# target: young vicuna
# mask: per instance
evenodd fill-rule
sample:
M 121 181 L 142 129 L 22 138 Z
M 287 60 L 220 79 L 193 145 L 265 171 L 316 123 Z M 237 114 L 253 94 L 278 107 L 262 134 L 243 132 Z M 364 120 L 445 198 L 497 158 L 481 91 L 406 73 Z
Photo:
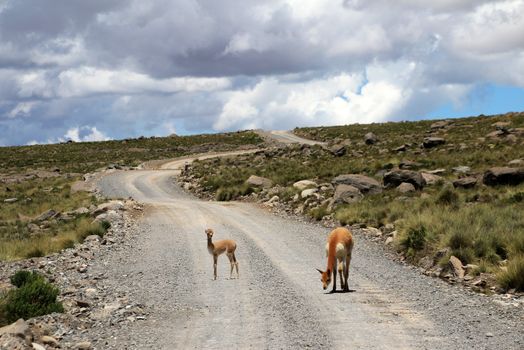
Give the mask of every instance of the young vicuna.
M 217 277 L 217 260 L 219 255 L 225 252 L 229 259 L 231 267 L 230 274 L 230 278 L 232 278 L 233 270 L 235 267 L 237 276 L 239 278 L 238 263 L 235 256 L 236 242 L 232 240 L 228 239 L 212 242 L 212 239 L 214 232 L 212 229 L 208 228 L 205 232 L 207 236 L 207 246 L 209 253 L 213 256 L 214 262 L 214 281 Z
M 325 272 L 317 269 L 321 274 L 321 281 L 325 291 L 331 282 L 331 273 L 333 276 L 333 287 L 332 292 L 336 292 L 336 281 L 337 265 L 341 283 L 341 288 L 345 291 L 349 291 L 348 284 L 348 275 L 353 245 L 353 240 L 351 232 L 345 228 L 340 227 L 333 230 L 328 237 L 326 246 L 327 262 L 327 267 Z

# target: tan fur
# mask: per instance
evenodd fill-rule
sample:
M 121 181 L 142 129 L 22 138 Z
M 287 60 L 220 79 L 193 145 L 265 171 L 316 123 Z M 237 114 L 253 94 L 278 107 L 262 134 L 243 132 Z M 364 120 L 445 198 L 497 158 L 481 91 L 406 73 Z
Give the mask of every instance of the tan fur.
M 345 291 L 349 291 L 348 284 L 348 275 L 351 257 L 354 241 L 351 233 L 347 228 L 340 227 L 333 230 L 328 237 L 326 245 L 327 265 L 326 271 L 324 271 L 317 269 L 321 274 L 321 281 L 325 291 L 331 282 L 331 274 L 333 277 L 333 287 L 332 292 L 336 292 L 336 281 L 337 269 L 340 276 L 341 284 L 341 288 Z
M 214 262 L 214 281 L 217 277 L 217 262 L 218 256 L 225 252 L 229 259 L 231 267 L 230 274 L 230 278 L 232 278 L 233 271 L 234 267 L 236 269 L 237 279 L 239 276 L 238 263 L 235 256 L 236 244 L 234 240 L 227 239 L 214 242 L 212 241 L 212 237 L 214 233 L 213 229 L 207 228 L 205 232 L 207 236 L 207 246 L 209 253 L 213 256 Z

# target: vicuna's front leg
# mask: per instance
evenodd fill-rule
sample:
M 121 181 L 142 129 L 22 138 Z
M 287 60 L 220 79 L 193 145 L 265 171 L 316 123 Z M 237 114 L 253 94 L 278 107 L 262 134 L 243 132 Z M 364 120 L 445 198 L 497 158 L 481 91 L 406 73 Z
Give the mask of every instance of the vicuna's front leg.
M 332 292 L 336 292 L 336 288 L 337 272 L 337 268 L 336 259 L 334 264 L 332 268 L 333 282 L 333 287 Z
M 232 279 L 232 277 L 234 266 L 234 261 L 233 256 L 234 258 L 233 254 L 227 254 L 228 257 L 230 262 L 230 279 Z
M 213 255 L 214 261 L 214 280 L 218 279 L 217 278 L 217 263 L 218 255 Z

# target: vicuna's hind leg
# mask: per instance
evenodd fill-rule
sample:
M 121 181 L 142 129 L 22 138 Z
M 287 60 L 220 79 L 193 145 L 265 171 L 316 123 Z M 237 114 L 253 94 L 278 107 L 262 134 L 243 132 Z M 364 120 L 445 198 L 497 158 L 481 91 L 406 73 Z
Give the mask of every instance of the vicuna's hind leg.
M 236 257 L 234 253 L 232 253 L 233 260 L 233 264 L 234 263 L 237 275 L 237 278 L 239 278 L 239 274 L 238 263 L 236 259 Z
M 227 255 L 229 259 L 230 263 L 230 279 L 232 279 L 233 270 L 235 265 L 235 262 L 234 253 L 228 253 Z
M 343 287 L 345 291 L 349 291 L 348 282 L 348 276 L 350 264 L 351 257 L 351 253 L 346 256 L 346 260 L 344 268 L 345 283 L 344 287 Z
M 342 260 L 338 263 L 338 271 L 340 279 L 341 289 L 344 289 L 345 287 L 345 280 L 343 276 L 343 274 L 344 264 Z
M 214 261 L 214 280 L 218 279 L 217 278 L 217 263 L 218 255 L 213 255 Z

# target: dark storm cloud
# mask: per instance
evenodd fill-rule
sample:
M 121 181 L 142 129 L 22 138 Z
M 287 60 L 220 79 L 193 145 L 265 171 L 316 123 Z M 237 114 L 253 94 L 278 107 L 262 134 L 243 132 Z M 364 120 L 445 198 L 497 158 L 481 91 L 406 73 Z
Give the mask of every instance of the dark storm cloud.
M 96 139 L 177 130 L 222 130 L 251 127 L 280 127 L 384 120 L 424 114 L 441 104 L 464 100 L 475 85 L 489 83 L 524 87 L 524 1 L 439 0 L 430 3 L 412 0 L 336 1 L 308 0 L 235 1 L 185 0 L 172 1 L 62 0 L 7 0 L 0 3 L 0 144 L 55 141 L 68 136 Z

